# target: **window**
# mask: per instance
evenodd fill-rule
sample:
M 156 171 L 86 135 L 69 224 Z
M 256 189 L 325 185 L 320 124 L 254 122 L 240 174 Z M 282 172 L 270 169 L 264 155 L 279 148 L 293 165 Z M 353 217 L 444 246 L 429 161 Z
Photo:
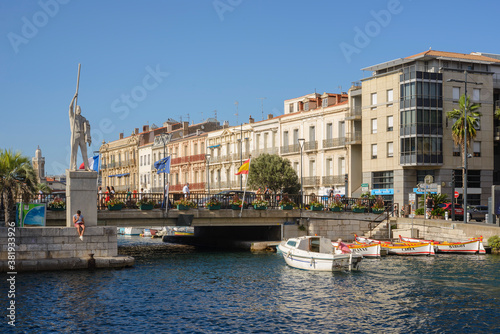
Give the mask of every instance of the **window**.
M 372 93 L 371 96 L 371 101 L 372 109 L 375 109 L 377 104 L 377 93 Z
M 324 98 L 322 101 L 322 106 L 324 107 L 328 107 L 328 98 Z
M 294 162 L 293 164 L 293 168 L 297 173 L 301 172 L 299 170 L 299 162 Z
M 393 90 L 391 89 L 389 90 L 387 90 L 387 98 L 388 106 L 392 106 L 393 98 Z
M 326 139 L 332 139 L 333 137 L 333 124 L 331 123 L 327 123 L 326 128 Z
M 453 150 L 453 156 L 460 156 L 461 154 L 461 150 L 460 146 L 456 145 L 454 145 Z
M 392 171 L 385 171 L 381 172 L 372 172 L 372 181 L 373 189 L 390 189 L 394 188 L 393 183 L 394 176 L 394 172 Z
M 260 148 L 260 134 L 257 134 L 256 136 L 256 140 L 255 147 L 256 145 L 256 150 L 259 150 Z
M 377 132 L 377 119 L 371 119 L 371 132 L 372 134 L 376 134 Z
M 286 130 L 283 134 L 283 146 L 285 146 L 289 144 L 289 138 L 288 140 L 289 134 L 288 130 L 287 132 Z
M 453 87 L 453 92 L 452 97 L 454 101 L 458 101 L 460 97 L 460 87 Z
M 393 116 L 388 116 L 387 119 L 387 130 L 388 132 L 393 131 Z
M 371 155 L 372 159 L 376 159 L 377 157 L 377 144 L 372 144 L 371 147 Z
M 148 165 L 152 164 L 151 163 L 151 161 L 149 160 L 151 160 L 150 157 L 151 159 L 151 155 L 149 153 L 148 156 Z
M 345 138 L 345 123 L 346 122 L 343 121 L 339 122 L 339 138 Z
M 477 102 L 481 101 L 480 100 L 480 89 L 473 89 L 472 101 Z
M 314 142 L 315 140 L 315 126 L 310 126 L 309 129 L 309 140 L 310 142 Z
M 293 132 L 293 143 L 294 145 L 298 144 L 299 135 L 299 131 L 298 129 L 294 129 Z
M 198 144 L 196 143 L 194 143 L 193 152 L 194 155 L 197 155 L 198 153 Z
M 340 175 L 344 175 L 346 173 L 345 158 L 344 159 L 343 157 L 338 159 L 338 174 Z
M 304 105 L 304 110 L 307 111 L 309 110 L 309 102 L 305 102 Z
M 473 156 L 476 157 L 480 157 L 481 155 L 481 142 L 475 142 L 477 141 L 473 142 Z
M 294 104 L 292 103 L 290 104 L 289 105 L 289 113 L 293 113 L 294 111 Z
M 326 167 L 325 174 L 326 176 L 330 176 L 332 175 L 333 167 L 333 161 L 330 157 L 329 159 L 326 159 Z
M 316 164 L 315 160 L 310 160 L 309 163 L 309 176 L 312 177 L 316 176 Z
M 140 166 L 144 165 L 143 164 L 143 157 L 141 154 L 140 159 Z
M 388 142 L 387 145 L 387 157 L 393 157 L 393 142 Z
M 265 133 L 264 134 L 264 139 L 263 148 L 266 149 L 267 149 L 268 145 L 269 138 L 267 137 L 269 137 L 269 133 L 267 132 Z

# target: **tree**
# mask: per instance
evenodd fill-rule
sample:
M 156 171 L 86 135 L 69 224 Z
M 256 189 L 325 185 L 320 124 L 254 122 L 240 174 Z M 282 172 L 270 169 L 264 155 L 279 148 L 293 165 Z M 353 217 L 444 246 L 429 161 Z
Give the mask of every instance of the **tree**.
M 252 188 L 267 187 L 274 192 L 284 191 L 282 193 L 298 194 L 300 187 L 296 171 L 291 166 L 289 159 L 284 159 L 277 155 L 263 154 L 258 157 L 251 160 L 248 183 Z
M 452 127 L 452 137 L 455 144 L 461 146 L 462 158 L 462 163 L 465 167 L 465 159 L 468 159 L 465 155 L 464 135 L 466 138 L 468 148 L 476 136 L 476 129 L 479 124 L 479 120 L 482 115 L 477 109 L 482 105 L 474 103 L 472 105 L 468 96 L 466 99 L 465 95 L 462 95 L 459 100 L 459 109 L 455 109 L 447 112 L 447 118 L 455 120 L 455 122 Z M 467 134 L 465 136 L 465 123 L 467 126 Z M 466 186 L 467 182 L 464 178 L 463 185 Z M 465 110 L 467 110 L 467 116 L 465 119 Z M 465 179 L 465 174 L 463 176 Z
M 37 187 L 37 179 L 36 174 L 28 158 L 23 156 L 18 152 L 14 153 L 10 150 L 4 149 L 6 150 L 0 150 L 0 194 L 2 197 L 4 205 L 5 217 L 5 221 L 6 225 L 12 221 L 11 213 L 14 206 L 15 201 L 18 196 L 28 200 L 35 194 Z

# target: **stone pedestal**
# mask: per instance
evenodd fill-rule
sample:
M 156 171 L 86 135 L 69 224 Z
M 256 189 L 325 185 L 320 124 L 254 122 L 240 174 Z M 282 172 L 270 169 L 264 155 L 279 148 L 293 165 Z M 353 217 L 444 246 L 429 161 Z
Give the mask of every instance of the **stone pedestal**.
M 73 215 L 76 214 L 77 210 L 80 210 L 85 220 L 85 226 L 97 226 L 97 187 L 98 173 L 94 171 L 66 170 L 66 226 L 70 227 L 74 227 L 72 220 Z

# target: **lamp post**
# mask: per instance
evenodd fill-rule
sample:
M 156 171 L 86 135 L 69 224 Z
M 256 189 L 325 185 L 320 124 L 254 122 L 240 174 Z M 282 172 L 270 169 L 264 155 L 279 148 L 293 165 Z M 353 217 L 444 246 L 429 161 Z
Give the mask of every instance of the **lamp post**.
M 305 140 L 304 138 L 299 138 L 298 141 L 300 149 L 300 160 L 301 160 L 300 164 L 300 168 L 301 186 L 301 208 L 303 205 L 303 147 Z
M 467 104 L 468 100 L 467 93 L 467 75 L 468 73 L 466 69 L 464 72 L 465 76 L 465 80 L 448 79 L 447 82 L 455 82 L 464 83 L 464 96 L 465 94 L 464 104 L 464 150 L 463 185 L 463 205 L 464 213 L 463 217 L 464 223 L 467 223 L 467 193 L 468 179 L 467 174 L 468 170 L 468 166 L 467 159 L 468 161 L 467 146 Z M 473 82 L 469 82 L 473 84 L 480 85 L 483 83 Z M 453 207 L 453 212 L 455 209 Z
M 240 166 L 242 166 L 242 144 L 243 140 L 242 133 L 242 124 L 240 124 L 240 139 L 238 140 L 240 145 Z M 240 174 L 240 191 L 242 191 L 242 174 Z
M 211 156 L 208 152 L 207 154 L 205 154 L 206 159 L 207 163 L 207 189 L 209 196 L 210 194 L 210 185 L 209 168 L 210 155 Z

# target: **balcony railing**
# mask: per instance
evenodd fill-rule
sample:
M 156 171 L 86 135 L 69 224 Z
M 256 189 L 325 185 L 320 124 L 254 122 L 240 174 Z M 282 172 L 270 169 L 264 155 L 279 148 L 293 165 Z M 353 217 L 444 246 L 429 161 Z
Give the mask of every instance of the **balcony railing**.
M 323 148 L 329 148 L 334 147 L 345 146 L 346 137 L 340 137 L 340 138 L 336 138 L 324 139 L 323 142 Z
M 311 176 L 307 177 L 303 177 L 304 185 L 307 186 L 319 186 L 320 184 L 321 177 L 317 176 Z
M 345 184 L 345 176 L 341 175 L 336 175 L 332 176 L 323 176 L 322 179 L 322 184 L 323 186 L 334 185 L 338 185 Z
M 346 119 L 352 119 L 361 118 L 362 113 L 361 106 L 356 106 L 351 108 L 350 108 L 348 112 L 346 114 Z
M 318 143 L 319 142 L 315 141 L 304 142 L 304 150 L 317 150 L 318 148 Z
M 171 164 L 173 165 L 178 164 L 182 164 L 196 162 L 204 161 L 205 159 L 205 154 L 197 154 L 199 155 L 194 155 L 182 157 L 180 157 L 172 159 Z
M 298 153 L 300 150 L 300 148 L 298 144 L 293 144 L 295 145 L 289 145 L 281 146 L 280 150 L 281 152 L 281 154 L 285 154 Z
M 346 136 L 346 143 L 349 144 L 360 144 L 362 139 L 362 136 L 361 131 L 357 131 L 353 133 Z

